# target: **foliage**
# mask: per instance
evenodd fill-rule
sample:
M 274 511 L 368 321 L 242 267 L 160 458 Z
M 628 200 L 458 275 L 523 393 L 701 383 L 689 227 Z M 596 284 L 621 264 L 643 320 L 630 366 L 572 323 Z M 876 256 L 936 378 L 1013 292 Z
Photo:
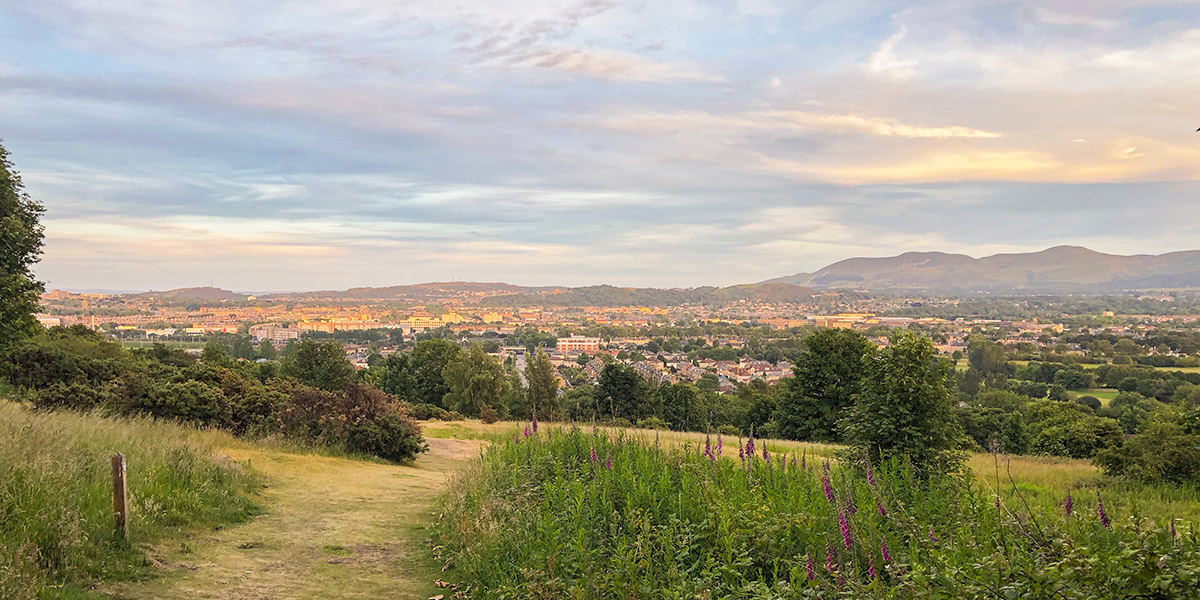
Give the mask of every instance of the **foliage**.
M 837 426 L 845 410 L 852 405 L 854 396 L 861 388 L 863 356 L 873 349 L 873 345 L 861 334 L 847 329 L 820 329 L 804 339 L 806 349 L 799 356 L 793 368 L 794 378 L 784 385 L 774 418 L 777 422 L 780 436 L 789 439 L 829 441 L 840 441 L 841 437 Z
M 939 598 L 1193 598 L 1200 594 L 1200 540 L 1192 531 L 1128 516 L 1106 497 L 1104 523 L 1085 494 L 1077 493 L 1075 510 L 1066 515 L 1053 501 L 1033 502 L 1008 490 L 999 496 L 978 488 L 972 475 L 916 477 L 900 463 L 877 465 L 869 477 L 858 468 L 824 468 L 809 454 L 806 468 L 775 452 L 765 461 L 755 453 L 745 460 L 707 456 L 693 447 L 666 452 L 648 440 L 590 434 L 576 430 L 540 432 L 529 438 L 497 443 L 444 499 L 444 513 L 435 526 L 435 541 L 451 569 L 449 578 L 461 580 L 473 598 Z M 732 454 L 731 440 L 726 439 L 725 457 Z
M 38 298 L 44 288 L 31 271 L 31 266 L 39 260 L 42 252 L 43 228 L 39 221 L 44 211 L 43 205 L 26 194 L 19 174 L 15 169 L 4 146 L 0 143 L 0 349 L 31 336 L 40 328 L 33 315 L 38 309 Z
M 216 456 L 206 439 L 214 435 L 141 417 L 111 419 L 88 413 L 28 411 L 8 401 L 0 401 L 0 469 L 6 475 L 0 478 L 0 597 L 16 600 L 39 598 L 91 598 L 91 585 L 98 579 L 114 580 L 138 578 L 150 575 L 141 545 L 159 541 L 167 531 L 185 527 L 212 526 L 242 520 L 255 510 L 249 495 L 259 484 L 239 466 Z M 131 535 L 134 546 L 115 539 L 112 516 L 110 456 L 115 449 L 125 453 L 132 514 Z
M 282 373 L 303 383 L 327 391 L 343 390 L 352 384 L 356 377 L 353 365 L 348 361 L 340 343 L 332 340 L 320 342 L 310 339 L 302 339 L 282 361 Z
M 411 419 L 400 403 L 372 386 L 356 384 L 335 392 L 280 382 L 279 387 L 293 400 L 283 410 L 280 416 L 284 432 L 295 437 L 315 440 L 319 443 L 354 453 L 361 453 L 395 461 L 411 460 L 419 453 L 427 450 L 418 425 Z
M 419 429 L 396 400 L 370 386 L 351 383 L 331 391 L 307 386 L 294 378 L 286 381 L 266 375 L 273 363 L 259 364 L 231 359 L 221 348 L 211 345 L 202 361 L 159 345 L 133 353 L 85 328 L 52 328 L 34 338 L 14 345 L 0 363 L 0 371 L 39 408 L 96 409 L 115 414 L 144 415 L 206 427 L 218 427 L 239 435 L 255 436 L 286 435 L 393 460 L 409 460 L 423 445 Z M 335 388 L 343 372 L 338 361 L 353 371 L 337 343 L 306 342 L 288 357 L 290 371 Z
M 930 340 L 908 331 L 897 335 L 889 346 L 866 355 L 863 364 L 865 374 L 861 392 L 857 395 L 843 422 L 843 429 L 846 439 L 859 454 L 876 463 L 886 457 L 907 457 L 922 474 L 953 471 L 963 459 L 955 450 L 961 433 L 953 414 L 951 397 L 946 385 L 949 365 L 935 357 L 935 351 Z
M 1188 419 L 1178 421 L 1166 418 L 1155 419 L 1137 434 L 1127 439 L 1120 445 L 1102 449 L 1095 455 L 1094 462 L 1108 474 L 1148 481 L 1165 481 L 1173 483 L 1200 482 L 1200 429 L 1196 428 L 1197 416 L 1192 414 Z
M 527 361 L 525 369 L 525 377 L 528 383 L 528 388 L 526 392 L 527 401 L 536 409 L 538 417 L 545 420 L 562 418 L 562 409 L 558 396 L 558 381 L 555 370 L 547 354 L 538 348 Z M 512 417 L 523 418 L 530 416 L 523 414 L 513 414 Z
M 443 376 L 446 367 L 459 356 L 462 350 L 452 342 L 441 339 L 431 339 L 418 342 L 408 354 L 408 368 L 412 378 L 411 392 L 400 397 L 411 402 L 431 404 L 447 408 L 451 408 L 444 403 L 450 389 Z
M 485 406 L 495 408 L 501 405 L 500 401 L 508 383 L 502 366 L 496 359 L 488 355 L 479 344 L 473 344 L 465 351 L 460 353 L 444 368 L 443 377 L 449 390 L 443 404 L 469 417 L 478 417 Z
M 1046 400 L 1036 400 L 1028 404 L 1024 412 L 1030 435 L 1030 450 L 1035 453 L 1080 458 L 1089 458 L 1102 448 L 1119 444 L 1122 438 L 1122 432 L 1119 424 L 1111 418 L 1098 417 L 1085 407 L 1076 404 Z
M 618 363 L 609 363 L 603 368 L 600 374 L 593 399 L 596 403 L 600 418 L 622 418 L 634 422 L 647 416 L 651 416 L 652 412 L 646 401 L 647 395 L 646 386 L 642 378 L 632 367 Z

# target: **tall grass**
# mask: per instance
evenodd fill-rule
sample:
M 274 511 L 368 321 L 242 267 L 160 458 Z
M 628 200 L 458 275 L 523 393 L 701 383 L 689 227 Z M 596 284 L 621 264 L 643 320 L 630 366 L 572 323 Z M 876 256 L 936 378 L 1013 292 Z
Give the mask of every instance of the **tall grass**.
M 143 418 L 105 418 L 94 414 L 34 412 L 0 399 L 0 598 L 22 600 L 28 598 L 88 598 L 94 595 L 89 589 L 98 580 L 137 578 L 147 573 L 145 554 L 136 547 L 141 543 L 156 541 L 180 527 L 208 526 L 246 519 L 255 508 L 248 494 L 257 487 L 256 479 L 236 464 L 212 454 L 211 444 L 220 433 L 202 431 Z M 118 450 L 127 456 L 131 533 L 131 543 L 121 542 L 114 531 L 110 456 Z
M 541 432 L 495 444 L 447 493 L 443 516 L 434 527 L 439 550 L 474 598 L 1078 598 L 1113 597 L 1200 598 L 1200 542 L 1190 523 L 1138 516 L 1120 494 L 1074 490 L 1070 515 L 1057 499 L 1033 495 L 1009 484 L 994 492 L 972 474 L 918 481 L 902 463 L 876 466 L 869 477 L 863 469 L 834 464 L 827 468 L 823 457 L 772 454 L 764 460 L 760 443 L 753 458 L 739 461 L 737 444 L 724 439 L 723 458 L 710 458 L 694 445 L 664 450 L 646 439 L 543 428 Z M 1105 524 L 1099 516 L 1098 497 L 1105 501 Z

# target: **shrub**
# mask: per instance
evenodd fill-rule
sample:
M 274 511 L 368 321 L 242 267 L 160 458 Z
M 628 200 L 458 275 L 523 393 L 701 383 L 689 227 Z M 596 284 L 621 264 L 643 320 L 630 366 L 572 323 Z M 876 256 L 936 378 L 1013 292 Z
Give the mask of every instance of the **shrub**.
M 292 384 L 281 383 L 282 391 L 291 397 L 292 401 L 281 413 L 280 417 L 285 432 L 294 436 L 310 439 L 351 452 L 368 454 L 395 461 L 411 460 L 420 452 L 427 450 L 419 427 L 409 416 L 400 403 L 372 386 L 358 384 L 349 386 L 344 392 L 334 392 Z
M 1127 439 L 1121 445 L 1103 449 L 1096 454 L 1094 462 L 1108 474 L 1147 481 L 1164 481 L 1172 483 L 1200 482 L 1200 436 L 1179 422 L 1164 420 L 1155 420 L 1148 424 L 1143 431 Z
M 484 405 L 480 411 L 480 418 L 483 423 L 490 424 L 497 422 L 499 420 L 499 416 L 496 411 L 489 405 Z

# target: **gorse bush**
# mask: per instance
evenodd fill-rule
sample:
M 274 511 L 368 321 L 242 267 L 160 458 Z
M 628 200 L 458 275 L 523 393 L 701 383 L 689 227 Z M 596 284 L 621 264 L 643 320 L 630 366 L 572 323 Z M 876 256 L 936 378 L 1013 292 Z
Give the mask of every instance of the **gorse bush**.
M 1122 514 L 1099 497 L 1077 490 L 1058 505 L 1029 499 L 1010 490 L 999 495 L 980 486 L 971 474 L 922 476 L 901 460 L 869 468 L 843 468 L 803 454 L 786 456 L 771 452 L 760 442 L 736 449 L 720 438 L 706 448 L 660 449 L 642 439 L 543 429 L 494 446 L 447 493 L 443 516 L 435 526 L 438 549 L 473 598 L 1114 598 L 1196 598 L 1200 591 L 1200 541 L 1190 526 Z
M 133 542 L 152 542 L 168 530 L 189 526 L 208 526 L 242 520 L 255 509 L 249 495 L 259 484 L 238 465 L 217 457 L 203 439 L 217 435 L 144 418 L 116 419 L 72 412 L 32 412 L 10 402 L 0 401 L 0 522 L 0 598 L 12 600 L 92 597 L 88 589 L 95 580 L 126 579 L 143 575 L 147 564 L 141 551 L 116 539 L 112 510 L 111 455 L 118 450 L 127 456 Z
M 110 414 L 145 415 L 206 427 L 217 427 L 245 436 L 285 435 L 354 453 L 364 453 L 396 461 L 409 460 L 426 448 L 419 427 L 409 416 L 400 402 L 371 386 L 355 383 L 353 368 L 336 342 L 321 344 L 305 339 L 283 367 L 296 377 L 278 378 L 274 363 L 258 364 L 233 360 L 215 344 L 208 344 L 200 362 L 183 352 L 156 345 L 147 350 L 131 352 L 101 335 L 82 327 L 52 328 L 29 340 L 14 345 L 0 360 L 0 374 L 40 408 L 53 409 L 102 410 Z

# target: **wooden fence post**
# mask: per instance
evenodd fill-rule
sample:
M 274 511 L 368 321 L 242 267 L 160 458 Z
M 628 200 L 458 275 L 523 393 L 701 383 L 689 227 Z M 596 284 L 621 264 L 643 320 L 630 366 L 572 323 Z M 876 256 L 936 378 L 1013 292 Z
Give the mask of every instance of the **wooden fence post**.
M 127 504 L 126 464 L 124 455 L 118 451 L 112 458 L 113 496 L 113 507 L 117 536 L 122 540 L 128 540 L 129 530 Z

